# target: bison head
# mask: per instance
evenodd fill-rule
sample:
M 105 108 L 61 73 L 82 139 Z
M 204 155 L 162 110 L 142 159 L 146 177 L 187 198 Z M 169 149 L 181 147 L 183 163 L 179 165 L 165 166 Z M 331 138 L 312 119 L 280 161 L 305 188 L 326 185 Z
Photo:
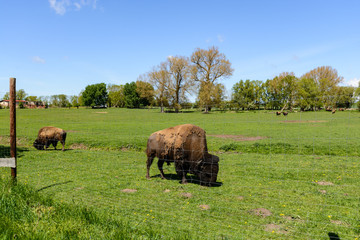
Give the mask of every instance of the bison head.
M 43 144 L 39 141 L 37 140 L 39 139 L 36 139 L 33 144 L 34 147 L 39 150 L 44 150 L 44 144 Z
M 214 183 L 216 183 L 218 171 L 219 171 L 219 167 L 218 163 L 219 161 L 219 157 L 209 154 L 204 160 L 200 166 L 199 172 L 200 184 L 203 185 L 209 186 Z

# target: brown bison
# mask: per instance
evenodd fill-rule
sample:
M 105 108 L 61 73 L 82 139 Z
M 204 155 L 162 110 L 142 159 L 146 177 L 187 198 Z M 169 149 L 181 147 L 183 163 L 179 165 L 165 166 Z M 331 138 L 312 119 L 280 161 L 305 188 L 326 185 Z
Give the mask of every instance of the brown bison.
M 337 109 L 332 110 L 332 114 L 333 114 L 337 111 L 336 110 Z
M 36 149 L 40 150 L 44 150 L 44 146 L 45 147 L 45 151 L 52 143 L 56 151 L 56 147 L 59 140 L 60 141 L 62 145 L 62 151 L 64 151 L 65 142 L 66 138 L 66 132 L 62 129 L 54 127 L 44 127 L 39 130 L 37 139 L 34 141 L 33 145 Z
M 281 115 L 281 112 L 278 112 L 277 110 L 276 115 Z
M 163 168 L 164 161 L 169 164 L 174 161 L 176 173 L 182 178 L 183 185 L 187 183 L 186 177 L 187 173 L 196 174 L 199 178 L 201 185 L 210 185 L 216 182 L 219 169 L 219 158 L 216 156 L 208 153 L 206 138 L 206 133 L 204 130 L 197 126 L 189 124 L 185 124 L 154 132 L 148 139 L 146 152 L 147 156 L 147 174 L 146 176 L 149 180 L 149 170 L 154 158 L 158 157 L 158 168 L 160 171 L 161 178 L 165 179 Z
M 288 115 L 288 112 L 283 112 L 283 115 L 286 116 Z

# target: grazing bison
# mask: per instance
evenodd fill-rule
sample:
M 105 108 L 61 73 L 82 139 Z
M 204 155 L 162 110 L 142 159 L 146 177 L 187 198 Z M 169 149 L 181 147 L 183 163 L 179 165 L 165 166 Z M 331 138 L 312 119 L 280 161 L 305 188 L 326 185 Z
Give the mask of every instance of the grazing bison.
M 281 112 L 278 112 L 277 110 L 276 115 L 281 115 Z
M 283 115 L 286 116 L 288 115 L 288 112 L 283 112 Z
M 337 109 L 332 110 L 332 114 L 333 114 L 337 111 L 336 110 Z
M 39 130 L 37 139 L 34 141 L 33 145 L 36 149 L 40 150 L 44 150 L 44 146 L 45 147 L 45 151 L 51 144 L 54 146 L 55 150 L 58 142 L 59 141 L 60 141 L 62 145 L 62 151 L 64 151 L 65 142 L 66 138 L 66 132 L 62 129 L 54 127 L 44 127 Z
M 158 157 L 158 167 L 161 177 L 165 179 L 163 168 L 164 161 L 169 164 L 174 161 L 176 173 L 182 178 L 183 185 L 187 183 L 186 177 L 187 173 L 195 174 L 199 177 L 201 185 L 210 185 L 216 182 L 219 168 L 218 163 L 220 159 L 216 156 L 208 153 L 206 138 L 206 133 L 204 130 L 197 126 L 189 124 L 183 124 L 156 132 L 151 135 L 148 140 L 146 153 L 147 155 L 147 174 L 146 176 L 149 180 L 149 170 L 154 158 Z

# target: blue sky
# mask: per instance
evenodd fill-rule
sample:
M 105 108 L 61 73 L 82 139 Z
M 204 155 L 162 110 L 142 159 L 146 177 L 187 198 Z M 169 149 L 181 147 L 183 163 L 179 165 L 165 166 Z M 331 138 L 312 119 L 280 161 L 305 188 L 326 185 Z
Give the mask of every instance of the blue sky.
M 340 1 L 322 0 L 286 1 L 274 0 L 270 1 L 210 0 L 184 0 L 180 1 L 168 0 L 115 0 L 0 0 L 0 99 L 8 89 L 8 78 L 17 77 L 17 89 L 23 88 L 30 95 L 43 96 L 57 94 L 76 95 L 89 84 L 100 83 L 124 84 L 136 80 L 138 76 L 149 71 L 169 56 L 190 56 L 195 49 L 216 46 L 230 61 L 235 70 L 232 77 L 223 81 L 229 93 L 234 84 L 242 79 L 265 80 L 273 77 L 284 71 L 293 72 L 299 76 L 319 66 L 329 65 L 338 70 L 339 74 L 345 78 L 344 85 L 356 85 L 360 78 L 360 1 Z

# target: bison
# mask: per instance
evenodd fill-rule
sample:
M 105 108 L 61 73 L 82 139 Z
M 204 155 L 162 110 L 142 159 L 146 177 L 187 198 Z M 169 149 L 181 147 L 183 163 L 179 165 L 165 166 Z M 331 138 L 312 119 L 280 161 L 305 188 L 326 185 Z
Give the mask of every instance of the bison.
M 146 154 L 147 156 L 147 173 L 146 177 L 150 179 L 149 173 L 150 167 L 155 157 L 158 157 L 158 168 L 160 172 L 161 178 L 166 179 L 164 175 L 163 168 L 164 161 L 168 163 L 173 162 L 175 163 L 175 169 L 178 176 L 182 178 L 182 183 L 185 184 L 187 183 L 186 177 L 187 173 L 193 174 L 199 176 L 200 184 L 209 186 L 213 183 L 216 183 L 219 167 L 218 163 L 220 159 L 216 156 L 208 153 L 206 138 L 206 132 L 199 127 L 191 124 L 184 124 L 158 131 L 150 135 L 147 144 Z
M 333 115 L 336 111 L 336 109 L 333 109 L 332 112 Z
M 36 149 L 40 150 L 44 150 L 44 146 L 45 147 L 45 151 L 52 143 L 56 151 L 56 147 L 59 140 L 60 141 L 62 145 L 62 151 L 64 151 L 65 142 L 66 138 L 66 132 L 62 129 L 54 127 L 44 127 L 39 130 L 37 139 L 34 141 L 33 145 Z
M 276 115 L 281 115 L 281 112 L 278 112 L 277 110 Z
M 288 112 L 283 112 L 283 115 L 286 116 L 288 115 Z

